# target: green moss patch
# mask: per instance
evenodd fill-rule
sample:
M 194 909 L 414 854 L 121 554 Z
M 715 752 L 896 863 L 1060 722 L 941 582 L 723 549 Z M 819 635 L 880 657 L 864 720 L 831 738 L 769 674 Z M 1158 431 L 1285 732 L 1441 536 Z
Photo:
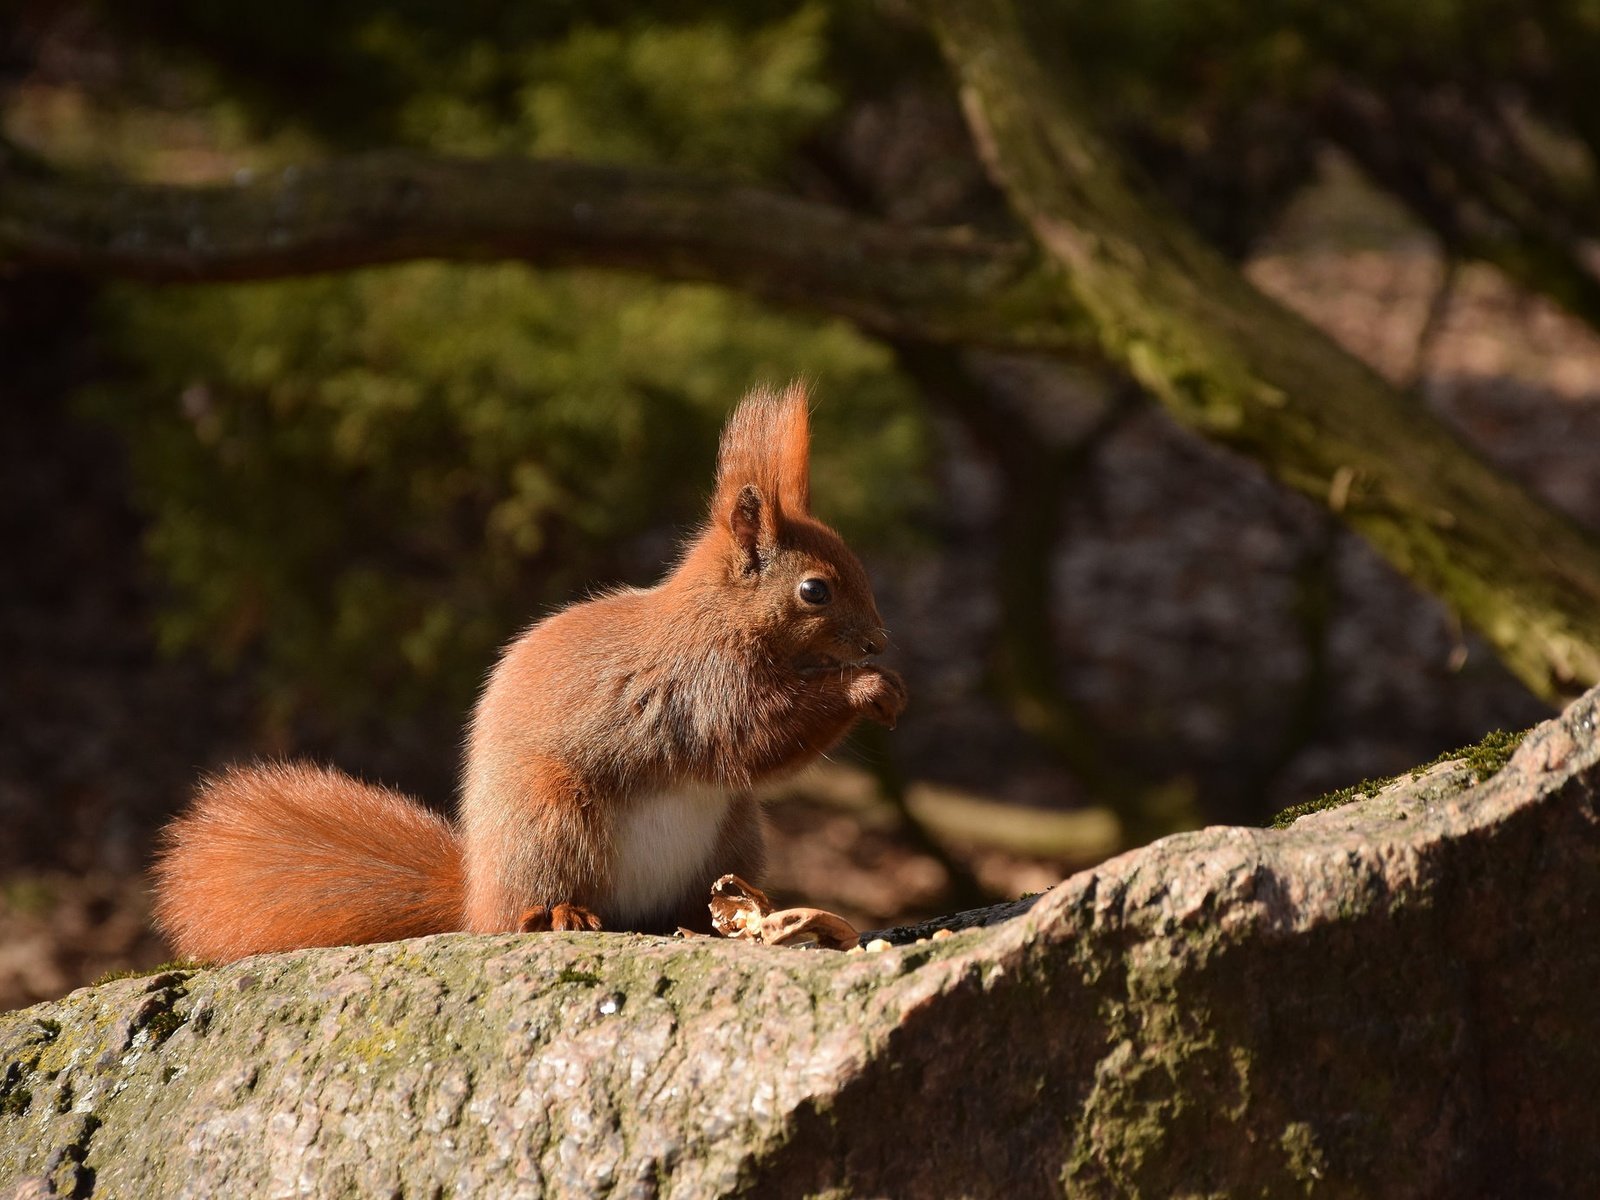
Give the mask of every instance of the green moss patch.
M 188 975 L 204 969 L 205 965 L 196 960 L 183 959 L 171 961 L 152 967 L 141 967 L 113 970 L 97 978 L 91 986 L 98 987 L 109 983 L 132 978 L 141 978 L 172 973 L 181 973 Z
M 1480 782 L 1499 773 L 1526 735 L 1527 730 L 1509 733 L 1497 729 L 1475 744 L 1447 752 L 1402 774 L 1366 780 L 1282 810 L 1271 820 L 1269 828 L 1285 829 L 1303 816 L 1344 806 L 1358 799 L 1371 798 L 1406 774 L 1414 781 L 1439 764 L 1455 761 L 1471 773 L 1475 780 Z

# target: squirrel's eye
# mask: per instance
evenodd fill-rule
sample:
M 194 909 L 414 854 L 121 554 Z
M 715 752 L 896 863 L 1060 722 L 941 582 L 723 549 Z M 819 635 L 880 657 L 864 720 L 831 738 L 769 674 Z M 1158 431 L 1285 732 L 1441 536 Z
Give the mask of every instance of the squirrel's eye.
M 807 578 L 800 583 L 797 590 L 799 598 L 808 605 L 820 606 L 828 604 L 831 599 L 831 592 L 826 582 L 818 578 Z

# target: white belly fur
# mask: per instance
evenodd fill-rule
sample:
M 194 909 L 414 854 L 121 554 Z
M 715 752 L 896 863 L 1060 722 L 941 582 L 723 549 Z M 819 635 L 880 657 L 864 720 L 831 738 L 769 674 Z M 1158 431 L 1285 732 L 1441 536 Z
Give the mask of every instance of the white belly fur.
M 616 829 L 611 895 L 601 915 L 610 925 L 626 927 L 632 923 L 669 916 L 693 886 L 704 886 L 708 900 L 713 879 L 708 875 L 712 850 L 731 798 L 725 788 L 691 787 L 637 799 Z

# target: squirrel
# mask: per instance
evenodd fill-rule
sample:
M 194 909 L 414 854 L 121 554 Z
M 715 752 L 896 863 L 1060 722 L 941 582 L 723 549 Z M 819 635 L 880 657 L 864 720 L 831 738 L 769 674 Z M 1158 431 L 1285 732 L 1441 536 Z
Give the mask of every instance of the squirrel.
M 885 650 L 886 636 L 864 568 L 837 533 L 809 514 L 809 400 L 802 384 L 778 392 L 761 388 L 744 397 L 722 432 L 709 519 L 666 576 L 652 588 L 620 588 L 561 609 L 516 637 L 493 668 L 471 717 L 456 821 L 450 821 L 402 794 L 323 767 L 293 762 L 230 768 L 201 782 L 189 809 L 165 828 L 154 871 L 156 922 L 180 956 L 225 962 L 258 952 L 394 940 L 442 932 L 708 929 L 709 882 L 727 872 L 757 881 L 765 859 L 761 816 L 752 787 L 822 756 L 863 716 L 892 728 L 908 697 L 900 675 L 867 661 Z

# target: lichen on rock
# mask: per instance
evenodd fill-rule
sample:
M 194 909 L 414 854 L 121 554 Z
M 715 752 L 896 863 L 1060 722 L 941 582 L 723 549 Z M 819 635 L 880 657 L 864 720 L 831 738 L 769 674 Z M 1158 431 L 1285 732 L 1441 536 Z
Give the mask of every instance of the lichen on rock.
M 1600 1176 L 1600 1121 L 1590 1095 L 1600 1069 L 1600 1028 L 1591 1002 L 1600 974 L 1591 916 L 1600 906 L 1600 692 L 1529 734 L 1497 775 L 1478 780 L 1480 763 L 1448 763 L 1397 780 L 1376 798 L 1304 816 L 1286 830 L 1220 828 L 1173 836 L 1084 872 L 1028 903 L 943 920 L 955 936 L 852 955 L 631 935 L 444 936 L 379 946 L 305 951 L 109 983 L 0 1018 L 0 1196 L 427 1195 L 668 1196 L 953 1195 L 1579 1195 Z

